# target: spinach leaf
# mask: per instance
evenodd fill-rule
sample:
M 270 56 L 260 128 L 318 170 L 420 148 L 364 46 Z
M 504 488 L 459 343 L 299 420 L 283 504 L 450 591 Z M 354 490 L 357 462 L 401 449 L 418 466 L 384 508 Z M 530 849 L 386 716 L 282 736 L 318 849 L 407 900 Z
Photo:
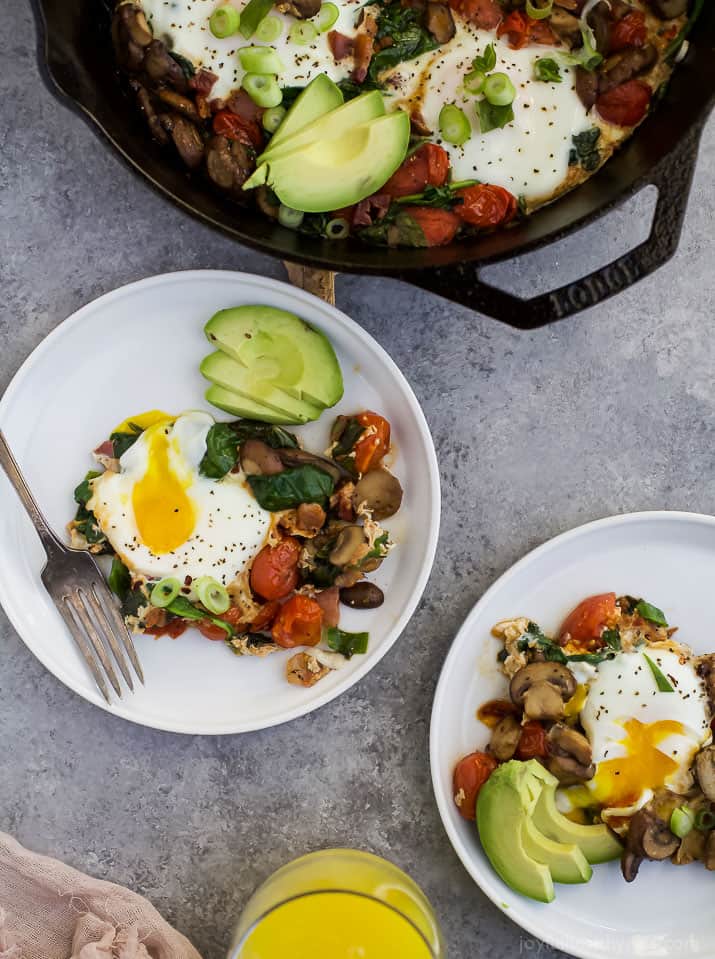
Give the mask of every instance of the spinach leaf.
M 375 558 L 381 558 L 387 555 L 387 546 L 389 534 L 385 532 L 375 539 L 372 549 L 366 554 L 360 562 L 363 563 L 368 559 Z
M 428 246 L 424 234 L 418 223 L 410 217 L 408 213 L 396 207 L 398 212 L 394 214 L 389 213 L 384 219 L 358 232 L 359 237 L 373 244 L 392 246 L 402 245 L 418 248 Z
M 238 438 L 238 442 L 242 443 L 249 439 L 258 439 L 275 449 L 282 448 L 298 448 L 298 441 L 294 434 L 275 424 L 269 424 L 259 421 L 244 419 L 230 424 Z
M 368 76 L 364 82 L 360 84 L 353 80 L 348 78 L 338 81 L 336 84 L 343 94 L 344 100 L 346 102 L 350 101 L 364 92 L 375 89 L 383 89 L 383 84 L 376 80 Z
M 141 608 L 145 606 L 149 605 L 149 600 L 145 587 L 138 586 L 133 589 L 130 589 L 122 600 L 122 613 L 125 619 L 131 616 L 137 617 Z
M 110 441 L 113 447 L 113 454 L 115 458 L 119 458 L 133 445 L 144 430 L 136 424 L 129 422 L 130 431 L 115 432 L 110 435 Z
M 349 418 L 339 438 L 332 449 L 331 455 L 334 460 L 340 457 L 344 457 L 352 451 L 356 443 L 366 428 L 355 418 Z
M 234 468 L 238 460 L 238 454 L 239 440 L 231 424 L 225 423 L 215 423 L 209 430 L 206 437 L 206 452 L 200 463 L 199 470 L 200 474 L 209 478 L 218 479 L 222 478 Z
M 648 655 L 644 653 L 644 657 L 648 664 L 654 677 L 657 687 L 660 692 L 669 692 L 671 693 L 675 691 L 673 686 L 657 665 Z
M 192 62 L 182 55 L 170 50 L 169 54 L 181 68 L 188 80 L 193 77 L 196 71 L 196 70 Z
M 422 193 L 410 195 L 398 198 L 397 203 L 448 209 L 452 209 L 455 206 L 462 205 L 464 201 L 462 197 L 458 196 L 454 188 L 451 184 L 447 184 L 438 187 L 434 186 L 427 186 Z
M 354 633 L 347 632 L 335 627 L 333 627 L 327 630 L 327 641 L 330 648 L 335 651 L 342 654 L 346 659 L 350 659 L 355 654 L 363 654 L 367 652 L 369 636 L 368 632 Z
M 538 58 L 534 64 L 534 74 L 536 79 L 543 82 L 561 83 L 562 79 L 560 69 L 557 61 L 552 58 Z
M 475 57 L 472 63 L 473 69 L 484 73 L 492 71 L 496 65 L 497 58 L 495 48 L 493 43 L 489 43 L 486 48 L 483 55 Z
M 518 650 L 523 652 L 530 648 L 538 647 L 547 661 L 565 664 L 572 662 L 584 662 L 595 665 L 605 660 L 614 658 L 615 654 L 614 648 L 607 644 L 606 648 L 594 653 L 566 654 L 556 642 L 544 634 L 537 624 L 529 621 L 527 629 L 518 641 L 517 646 Z M 620 649 L 620 637 L 618 637 L 619 647 Z
M 91 481 L 101 475 L 102 472 L 89 470 L 82 482 L 74 489 L 74 501 L 81 506 L 86 507 L 87 502 L 91 499 L 92 494 Z
M 600 138 L 601 132 L 597 126 L 572 136 L 572 146 L 569 157 L 569 165 L 580 164 L 587 172 L 593 172 L 599 165 L 601 158 L 597 145 Z
M 616 651 L 621 651 L 621 640 L 618 628 L 613 629 L 605 629 L 601 635 L 601 638 L 609 649 Z
M 273 475 L 253 475 L 248 477 L 248 481 L 255 496 L 261 506 L 270 511 L 277 511 L 293 508 L 303 503 L 317 503 L 324 506 L 334 489 L 334 482 L 331 476 L 314 466 L 309 464 L 285 470 L 281 473 Z
M 395 0 L 383 6 L 377 20 L 377 39 L 388 37 L 392 40 L 392 44 L 382 49 L 373 56 L 368 71 L 368 78 L 373 82 L 377 81 L 381 72 L 400 63 L 418 56 L 428 51 L 435 49 L 438 45 L 433 36 L 421 24 L 422 13 L 419 9 L 412 7 L 403 7 L 399 0 Z
M 478 102 L 478 112 L 480 125 L 480 129 L 483 134 L 495 129 L 502 128 L 514 120 L 513 108 L 511 104 L 500 106 L 496 106 L 489 103 L 485 98 Z
M 128 569 L 118 557 L 114 556 L 112 560 L 112 564 L 108 580 L 109 589 L 119 598 L 122 603 L 126 600 L 128 594 L 131 588 L 131 576 Z
M 642 599 L 636 603 L 635 610 L 642 618 L 659 626 L 667 627 L 668 624 L 663 612 L 658 608 Z
M 195 606 L 187 599 L 183 596 L 179 595 L 166 607 L 168 612 L 183 619 L 193 621 L 208 620 L 213 624 L 223 629 L 230 638 L 233 634 L 233 629 L 228 623 Z
M 107 543 L 106 537 L 98 525 L 95 515 L 85 507 L 92 495 L 91 481 L 102 474 L 97 471 L 89 471 L 83 480 L 74 490 L 74 499 L 78 506 L 74 519 L 74 526 L 77 532 L 84 537 L 89 545 L 98 545 Z M 103 548 L 100 552 L 108 551 Z

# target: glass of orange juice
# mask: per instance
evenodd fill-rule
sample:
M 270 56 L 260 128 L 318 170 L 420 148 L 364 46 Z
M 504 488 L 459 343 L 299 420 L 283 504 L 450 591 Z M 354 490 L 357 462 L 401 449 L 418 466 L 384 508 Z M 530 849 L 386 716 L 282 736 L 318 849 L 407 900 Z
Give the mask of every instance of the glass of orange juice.
M 400 869 L 377 856 L 349 849 L 332 849 L 309 854 L 279 869 L 252 896 L 239 922 L 228 959 L 398 959 L 446 959 L 445 947 L 433 909 L 419 887 Z

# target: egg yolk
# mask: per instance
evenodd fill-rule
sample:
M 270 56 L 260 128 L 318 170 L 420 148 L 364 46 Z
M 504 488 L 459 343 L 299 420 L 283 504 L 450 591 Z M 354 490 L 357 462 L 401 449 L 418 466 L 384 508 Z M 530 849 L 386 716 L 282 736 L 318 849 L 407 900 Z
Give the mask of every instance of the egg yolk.
M 171 415 L 159 410 L 152 410 L 127 418 L 114 428 L 113 433 L 130 433 L 135 432 L 137 428 L 143 431 L 151 427 L 160 422 L 169 421 L 173 419 Z
M 137 526 L 142 542 L 155 554 L 167 553 L 182 545 L 192 535 L 196 518 L 193 504 L 186 492 L 186 484 L 179 479 L 171 468 L 169 457 L 169 442 L 164 428 L 144 434 L 148 441 L 149 452 L 147 473 L 135 484 L 132 495 L 132 502 Z
M 624 807 L 633 804 L 646 789 L 654 790 L 663 786 L 667 778 L 678 769 L 678 762 L 656 747 L 671 735 L 684 733 L 681 722 L 669 720 L 658 721 L 647 725 L 635 719 L 629 719 L 623 724 L 627 736 L 619 742 L 626 748 L 626 756 L 600 762 L 593 783 L 592 793 L 603 807 Z

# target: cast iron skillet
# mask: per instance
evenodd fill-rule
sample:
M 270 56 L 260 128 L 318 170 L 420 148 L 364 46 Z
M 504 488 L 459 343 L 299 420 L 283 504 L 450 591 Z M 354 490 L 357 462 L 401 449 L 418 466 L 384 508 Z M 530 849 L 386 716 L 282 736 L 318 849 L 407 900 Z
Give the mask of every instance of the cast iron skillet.
M 108 10 L 102 0 L 33 0 L 44 37 L 44 49 L 49 75 L 56 88 L 75 103 L 139 172 L 187 211 L 264 252 L 313 267 L 342 272 L 382 274 L 401 279 L 522 329 L 531 329 L 565 317 L 616 294 L 664 264 L 675 252 L 681 231 L 702 128 L 715 99 L 715 3 L 708 3 L 693 33 L 688 57 L 676 72 L 662 103 L 614 158 L 604 168 L 575 191 L 514 227 L 485 237 L 429 250 L 371 248 L 355 239 L 340 243 L 306 237 L 278 226 L 259 213 L 235 207 L 199 177 L 193 177 L 151 138 L 133 100 L 125 96 L 116 71 L 110 39 Z M 605 214 L 612 207 L 649 183 L 657 186 L 658 198 L 650 235 L 641 245 L 586 277 L 526 301 L 489 285 L 479 278 L 481 267 L 546 245 Z

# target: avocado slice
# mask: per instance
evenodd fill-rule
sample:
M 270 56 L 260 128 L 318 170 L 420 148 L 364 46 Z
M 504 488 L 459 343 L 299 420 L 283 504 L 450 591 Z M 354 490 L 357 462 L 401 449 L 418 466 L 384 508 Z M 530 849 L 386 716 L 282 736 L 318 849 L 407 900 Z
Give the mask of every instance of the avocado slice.
M 549 867 L 531 857 L 524 846 L 524 824 L 534 804 L 529 787 L 529 781 L 535 782 L 528 769 L 529 764 L 517 761 L 510 761 L 498 767 L 491 775 L 480 791 L 477 804 L 477 826 L 483 849 L 495 870 L 505 883 L 517 892 L 542 902 L 551 902 L 554 898 L 553 881 Z
M 410 123 L 408 114 L 400 110 L 356 127 L 338 139 L 317 142 L 267 161 L 266 181 L 284 205 L 305 212 L 328 212 L 355 204 L 379 190 L 400 165 L 405 157 L 410 137 Z
M 216 385 L 271 409 L 293 422 L 306 422 L 317 419 L 322 412 L 323 408 L 290 395 L 274 385 L 271 379 L 262 377 L 262 372 L 271 369 L 270 363 L 266 368 L 260 363 L 248 367 L 243 365 L 221 351 L 217 351 L 204 358 L 200 366 L 200 372 Z
M 292 135 L 280 139 L 274 148 L 274 140 L 270 141 L 267 150 L 256 159 L 258 167 L 279 155 L 290 152 L 315 142 L 335 140 L 339 139 L 356 127 L 385 114 L 385 105 L 380 91 L 374 90 L 362 94 L 299 129 Z M 252 178 L 244 185 L 244 189 L 249 189 Z
M 553 882 L 571 884 L 588 882 L 592 875 L 592 868 L 577 845 L 558 842 L 543 835 L 534 824 L 532 819 L 526 817 L 522 823 L 522 846 L 529 857 L 548 866 Z
M 622 852 L 622 845 L 612 831 L 604 824 L 586 825 L 575 823 L 563 816 L 557 808 L 555 798 L 555 786 L 545 785 L 534 808 L 532 819 L 534 826 L 545 836 L 557 842 L 577 845 L 589 863 L 596 864 L 619 858 Z
M 244 305 L 219 311 L 207 323 L 204 329 L 210 343 L 247 368 L 255 368 L 261 378 L 270 380 L 273 386 L 295 398 L 316 407 L 332 407 L 343 395 L 342 373 L 332 345 L 326 337 L 293 314 L 276 308 L 265 306 Z M 261 396 L 250 396 L 267 405 L 271 405 Z M 291 413 L 296 408 L 284 408 Z
M 288 111 L 285 117 L 270 141 L 268 151 L 274 151 L 277 146 L 295 134 L 327 113 L 336 109 L 342 105 L 344 101 L 343 94 L 337 85 L 325 74 L 318 74 L 302 91 Z
M 276 424 L 291 424 L 304 422 L 281 414 L 274 410 L 246 397 L 241 396 L 218 385 L 212 384 L 205 393 L 205 397 L 208 403 L 226 412 L 236 416 Z

